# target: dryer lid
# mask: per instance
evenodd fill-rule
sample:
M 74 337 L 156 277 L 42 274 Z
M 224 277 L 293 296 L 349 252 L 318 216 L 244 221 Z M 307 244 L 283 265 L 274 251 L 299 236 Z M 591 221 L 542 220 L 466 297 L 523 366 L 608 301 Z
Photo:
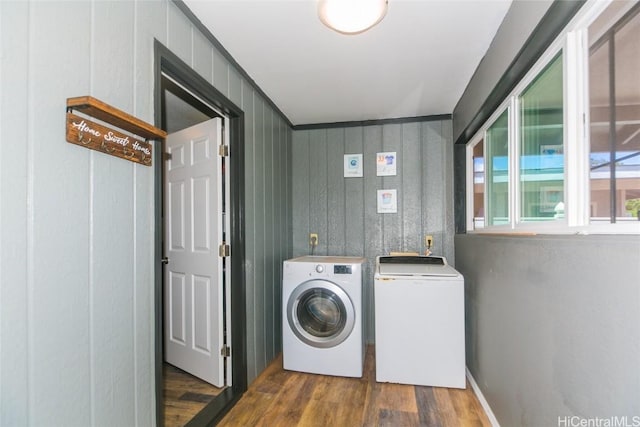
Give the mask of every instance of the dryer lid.
M 459 272 L 447 264 L 445 257 L 431 256 L 379 256 L 377 262 L 377 271 L 379 275 L 392 276 L 437 276 L 454 277 L 459 276 Z

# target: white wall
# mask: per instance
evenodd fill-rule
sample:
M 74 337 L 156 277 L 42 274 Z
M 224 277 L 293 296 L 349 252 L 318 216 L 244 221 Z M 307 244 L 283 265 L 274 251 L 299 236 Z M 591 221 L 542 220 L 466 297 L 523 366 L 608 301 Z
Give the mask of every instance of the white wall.
M 283 120 L 171 2 L 159 1 L 76 1 L 0 2 L 0 426 L 29 425 L 64 426 L 111 425 L 153 425 L 155 416 L 153 321 L 154 178 L 152 169 L 65 142 L 65 109 L 67 97 L 90 95 L 153 124 L 153 45 L 155 37 L 237 104 L 251 111 L 260 106 L 260 123 L 247 123 L 248 130 L 258 127 L 270 130 L 269 147 L 287 147 L 291 132 Z M 260 325 L 248 339 L 250 379 L 264 367 L 278 347 L 251 345 L 265 342 L 265 314 L 248 318 L 248 326 Z M 249 265 L 266 265 L 274 271 L 288 251 L 270 247 L 246 257 Z M 251 154 L 267 140 L 249 134 L 246 143 Z M 279 176 L 272 189 L 286 195 L 287 179 Z M 273 178 L 273 168 L 266 167 L 253 182 Z M 248 300 L 248 313 L 264 302 Z M 251 221 L 266 221 L 259 213 Z M 253 167 L 254 158 L 249 158 L 247 168 Z M 247 241 L 253 241 L 252 233 L 247 231 Z

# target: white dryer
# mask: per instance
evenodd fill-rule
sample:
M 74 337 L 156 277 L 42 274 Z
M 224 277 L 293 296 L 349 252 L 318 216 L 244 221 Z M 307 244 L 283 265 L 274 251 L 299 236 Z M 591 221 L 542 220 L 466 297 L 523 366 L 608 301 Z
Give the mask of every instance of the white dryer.
M 383 382 L 458 388 L 466 388 L 464 308 L 464 277 L 447 263 L 445 257 L 403 256 L 381 256 L 377 259 L 374 277 L 376 381 Z
M 357 257 L 338 257 L 306 256 L 288 260 L 283 263 L 283 369 L 319 374 L 350 377 L 362 377 L 363 371 L 365 346 L 362 322 L 363 268 L 366 259 Z

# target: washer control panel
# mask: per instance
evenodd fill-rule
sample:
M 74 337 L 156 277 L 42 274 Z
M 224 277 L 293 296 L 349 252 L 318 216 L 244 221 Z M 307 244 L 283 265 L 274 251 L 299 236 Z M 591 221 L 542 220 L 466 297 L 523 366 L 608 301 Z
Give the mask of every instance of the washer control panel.
M 324 277 L 328 277 L 333 274 L 334 275 L 353 275 L 357 270 L 357 266 L 354 271 L 354 265 L 350 264 L 335 264 L 331 263 L 327 264 L 322 264 L 318 263 L 310 265 L 309 276 L 314 277 L 318 277 L 319 276 Z
M 334 265 L 334 274 L 352 274 L 352 266 L 350 265 Z

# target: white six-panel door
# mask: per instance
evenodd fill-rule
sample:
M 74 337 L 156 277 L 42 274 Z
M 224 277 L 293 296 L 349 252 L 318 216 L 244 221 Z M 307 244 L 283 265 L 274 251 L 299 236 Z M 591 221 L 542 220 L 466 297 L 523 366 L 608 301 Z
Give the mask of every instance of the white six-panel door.
M 168 261 L 164 269 L 164 317 L 165 361 L 218 387 L 224 386 L 224 358 L 220 355 L 224 337 L 223 328 L 223 280 L 222 261 L 217 250 L 222 240 L 223 204 L 221 159 L 218 154 L 218 146 L 221 140 L 222 120 L 217 118 L 169 135 L 166 141 L 169 158 L 165 160 L 164 227 L 164 253 Z

